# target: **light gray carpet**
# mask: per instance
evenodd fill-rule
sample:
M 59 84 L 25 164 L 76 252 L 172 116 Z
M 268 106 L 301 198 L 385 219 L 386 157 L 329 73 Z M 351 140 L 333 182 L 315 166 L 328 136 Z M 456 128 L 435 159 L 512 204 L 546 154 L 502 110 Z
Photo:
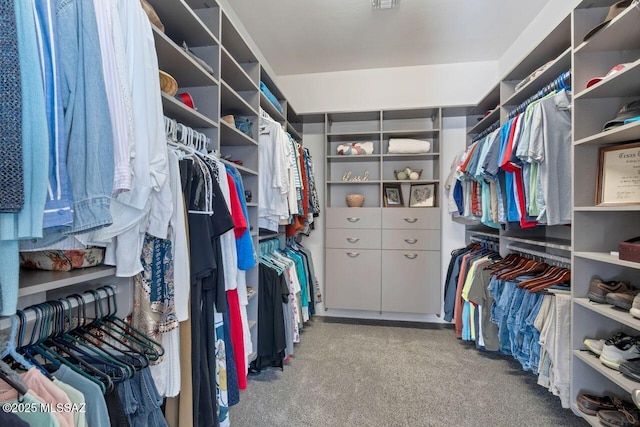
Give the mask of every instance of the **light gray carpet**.
M 499 426 L 586 426 L 585 422 L 570 411 L 562 409 L 559 399 L 537 384 L 534 375 L 522 371 L 518 362 L 504 356 L 488 356 L 456 339 L 452 329 L 425 329 L 333 323 L 317 320 L 306 326 L 294 355 L 283 371 L 270 369 L 250 378 L 247 390 L 242 392 L 240 404 L 231 408 L 231 426 L 236 427 L 335 427 L 355 426 L 360 427 Z

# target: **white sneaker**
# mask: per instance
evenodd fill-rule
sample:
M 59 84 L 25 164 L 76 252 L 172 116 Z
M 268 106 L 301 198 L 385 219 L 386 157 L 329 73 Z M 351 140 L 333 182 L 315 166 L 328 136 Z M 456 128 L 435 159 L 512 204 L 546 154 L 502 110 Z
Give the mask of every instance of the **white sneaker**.
M 603 347 L 600 357 L 601 362 L 606 366 L 613 369 L 618 370 L 621 363 L 634 360 L 640 358 L 640 350 L 635 337 L 625 336 L 618 339 L 612 340 L 608 340 Z
M 601 355 L 603 348 L 605 344 L 605 340 L 603 339 L 584 339 L 584 344 L 587 348 L 589 350 L 593 353 L 599 356 Z
M 638 318 L 640 318 L 640 294 L 639 294 L 634 297 L 634 299 L 632 303 L 632 308 L 630 309 L 630 313 L 633 317 Z

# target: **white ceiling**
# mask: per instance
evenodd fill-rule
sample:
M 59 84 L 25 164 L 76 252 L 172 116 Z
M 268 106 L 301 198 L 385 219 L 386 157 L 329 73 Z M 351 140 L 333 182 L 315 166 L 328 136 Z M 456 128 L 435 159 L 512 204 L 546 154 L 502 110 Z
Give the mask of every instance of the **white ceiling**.
M 275 72 L 280 75 L 388 67 L 423 65 L 498 60 L 520 33 L 550 0 L 402 0 L 400 10 L 372 11 L 370 0 L 227 0 Z

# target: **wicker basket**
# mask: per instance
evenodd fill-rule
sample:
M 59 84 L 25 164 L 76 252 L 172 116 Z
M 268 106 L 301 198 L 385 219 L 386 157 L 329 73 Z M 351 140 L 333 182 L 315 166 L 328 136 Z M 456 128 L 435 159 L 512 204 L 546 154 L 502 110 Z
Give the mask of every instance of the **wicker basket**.
M 396 180 L 413 180 L 408 176 L 404 178 L 399 177 L 400 172 L 404 174 L 404 169 L 401 170 L 394 170 L 394 175 Z M 422 174 L 423 170 L 424 169 L 411 169 L 412 174 L 413 173 L 417 173 L 418 174 L 417 178 L 413 179 L 414 180 L 419 180 Z
M 360 194 L 350 194 L 346 196 L 346 202 L 348 207 L 362 207 L 364 203 L 365 199 L 364 195 Z

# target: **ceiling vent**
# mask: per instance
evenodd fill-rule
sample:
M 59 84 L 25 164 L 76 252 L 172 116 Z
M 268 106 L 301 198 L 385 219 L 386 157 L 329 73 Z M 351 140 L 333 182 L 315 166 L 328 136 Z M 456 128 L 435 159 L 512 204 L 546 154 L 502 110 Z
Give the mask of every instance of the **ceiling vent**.
M 400 7 L 400 0 L 372 0 L 372 9 L 377 10 L 383 10 L 396 9 Z

